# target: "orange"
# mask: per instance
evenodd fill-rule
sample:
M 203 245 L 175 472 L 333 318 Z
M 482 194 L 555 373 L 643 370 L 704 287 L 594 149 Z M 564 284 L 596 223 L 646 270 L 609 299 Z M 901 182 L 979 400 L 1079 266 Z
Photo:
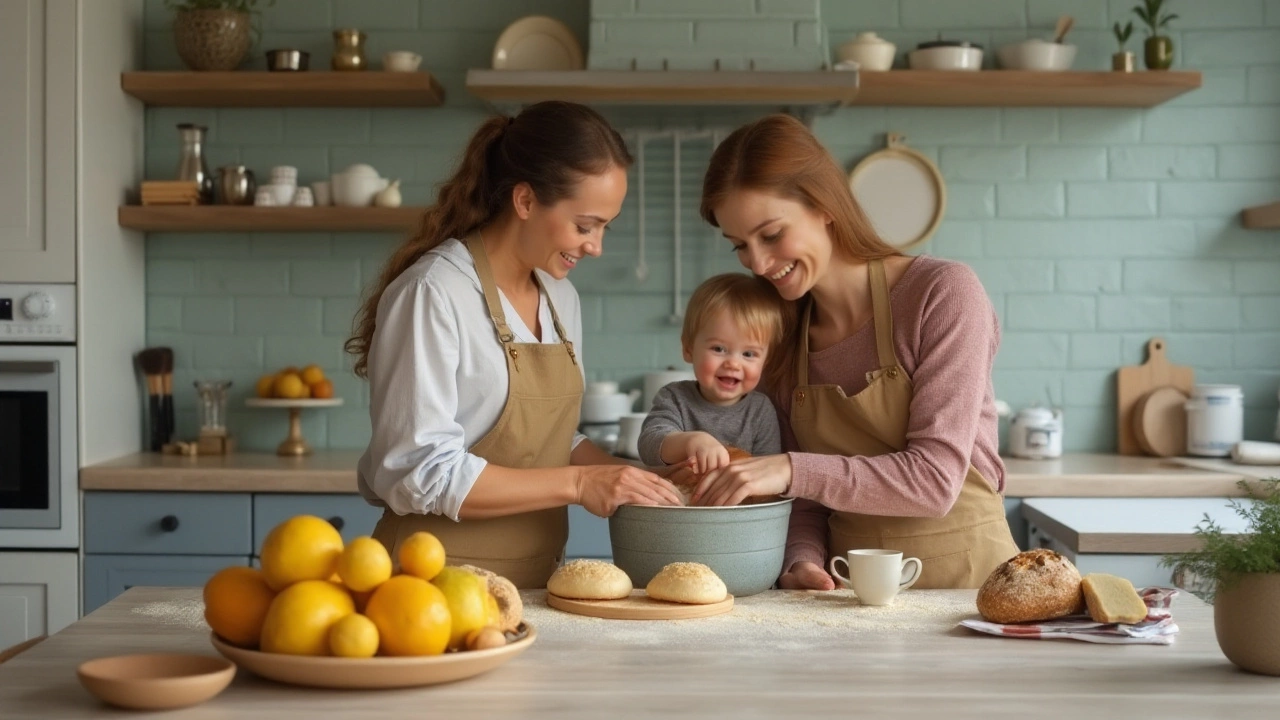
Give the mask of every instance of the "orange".
M 447 601 L 451 619 L 451 628 L 448 649 L 453 650 L 465 649 L 467 635 L 473 631 L 491 624 L 492 610 L 496 608 L 496 602 L 488 592 L 487 582 L 482 578 L 467 570 L 454 566 L 446 566 L 436 576 L 431 583 L 440 589 Z
M 310 386 L 311 392 L 311 397 L 319 399 L 326 399 L 334 397 L 334 387 L 332 381 L 326 378 Z
M 298 374 L 285 372 L 278 375 L 274 383 L 273 388 L 275 395 L 280 398 L 291 399 L 304 398 L 309 395 L 307 387 Z
M 431 533 L 424 531 L 419 531 L 410 535 L 401 545 L 398 556 L 402 572 L 430 581 L 436 576 L 445 565 L 446 553 L 441 541 Z
M 300 376 L 304 383 L 311 386 L 325 379 L 325 375 L 320 367 L 314 364 L 309 364 L 301 371 Z
M 257 647 L 264 621 L 275 594 L 266 583 L 261 573 L 256 569 L 244 566 L 231 566 L 217 572 L 207 582 L 204 587 L 205 619 L 213 630 L 226 641 L 239 647 L 250 648 Z
M 330 649 L 333 655 L 341 657 L 364 658 L 372 657 L 376 654 L 379 643 L 379 636 L 376 626 L 368 617 L 357 613 L 352 613 L 340 619 L 331 626 L 328 637 Z
M 256 384 L 255 391 L 256 396 L 260 398 L 269 398 L 273 397 L 274 391 L 274 387 L 277 377 L 273 374 L 268 374 L 260 377 Z
M 368 602 L 364 614 L 371 619 L 377 628 L 381 641 L 381 652 L 391 656 L 407 656 L 438 655 L 444 652 L 450 640 L 451 620 L 448 604 L 444 595 L 438 588 L 423 579 L 409 575 L 397 575 L 378 586 Z
M 266 652 L 300 655 L 327 655 L 329 651 L 329 635 L 332 627 L 338 620 L 355 612 L 353 600 L 344 589 L 325 580 L 306 580 L 289 586 L 274 599 L 264 621 L 261 636 L 261 651 Z
M 351 590 L 363 592 L 372 590 L 392 576 L 392 565 L 389 553 L 381 542 L 368 536 L 354 538 L 344 549 L 338 563 L 338 574 L 345 586 Z
M 262 571 L 268 585 L 273 589 L 279 591 L 296 582 L 307 580 L 326 580 L 336 573 L 339 559 L 343 551 L 343 542 L 340 534 L 330 523 L 318 517 L 302 514 L 286 520 L 271 530 L 264 540 L 260 554 Z

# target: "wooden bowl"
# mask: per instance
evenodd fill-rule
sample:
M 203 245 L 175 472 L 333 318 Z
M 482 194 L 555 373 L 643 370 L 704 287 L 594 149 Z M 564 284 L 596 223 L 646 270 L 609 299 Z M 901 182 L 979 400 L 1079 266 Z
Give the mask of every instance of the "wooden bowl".
M 129 655 L 100 658 L 82 663 L 76 672 L 80 681 L 92 694 L 107 703 L 128 709 L 151 710 L 181 708 L 205 701 L 217 695 L 232 681 L 236 671 L 235 664 L 224 658 L 208 655 L 161 653 Z

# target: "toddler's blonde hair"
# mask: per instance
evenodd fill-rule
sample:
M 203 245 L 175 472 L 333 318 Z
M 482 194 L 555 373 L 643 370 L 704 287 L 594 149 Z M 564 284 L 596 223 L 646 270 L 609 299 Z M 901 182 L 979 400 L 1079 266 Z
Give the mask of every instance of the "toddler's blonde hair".
M 783 335 L 785 306 L 777 291 L 765 280 L 757 276 L 740 273 L 726 273 L 709 278 L 698 286 L 688 301 L 682 329 L 681 339 L 684 349 L 690 349 L 698 333 L 723 312 L 727 311 L 738 328 L 766 346 L 771 351 Z

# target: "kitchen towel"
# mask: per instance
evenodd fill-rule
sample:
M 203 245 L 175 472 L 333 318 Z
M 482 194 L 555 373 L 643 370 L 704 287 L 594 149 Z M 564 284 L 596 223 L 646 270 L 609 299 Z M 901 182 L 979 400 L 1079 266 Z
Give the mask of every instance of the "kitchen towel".
M 1233 446 L 1231 456 L 1233 461 L 1240 464 L 1259 465 L 1280 466 L 1280 443 L 1276 443 L 1256 441 L 1240 441 Z
M 994 623 L 975 618 L 961 621 L 960 625 L 987 634 L 1026 639 L 1068 639 L 1107 644 L 1144 644 L 1171 645 L 1179 629 L 1173 620 L 1169 607 L 1179 591 L 1173 588 L 1147 587 L 1137 591 L 1148 607 L 1147 619 L 1135 624 L 1097 623 L 1086 615 L 1075 615 L 1041 623 L 1007 624 Z

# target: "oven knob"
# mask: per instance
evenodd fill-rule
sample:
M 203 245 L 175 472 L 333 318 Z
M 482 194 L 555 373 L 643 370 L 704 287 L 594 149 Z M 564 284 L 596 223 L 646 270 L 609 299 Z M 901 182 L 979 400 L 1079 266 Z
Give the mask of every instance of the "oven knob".
M 22 309 L 25 316 L 32 320 L 39 320 L 47 318 L 53 313 L 54 307 L 54 300 L 47 294 L 40 291 L 36 291 L 26 296 L 22 302 Z

